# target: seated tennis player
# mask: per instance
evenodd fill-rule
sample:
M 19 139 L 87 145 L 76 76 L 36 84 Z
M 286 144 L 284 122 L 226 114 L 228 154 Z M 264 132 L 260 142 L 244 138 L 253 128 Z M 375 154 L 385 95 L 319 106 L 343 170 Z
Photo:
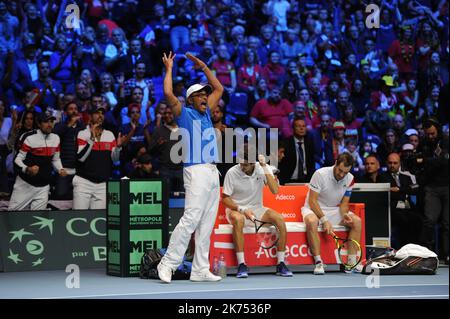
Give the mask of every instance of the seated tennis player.
M 228 170 L 226 174 L 224 182 L 222 200 L 226 208 L 226 217 L 229 223 L 233 225 L 233 236 L 238 264 L 237 278 L 247 278 L 249 270 L 245 262 L 244 253 L 244 240 L 243 229 L 246 225 L 254 227 L 253 219 L 255 218 L 262 221 L 269 222 L 277 226 L 279 230 L 279 238 L 276 246 L 278 263 L 276 269 L 276 274 L 285 277 L 289 277 L 293 276 L 292 272 L 288 269 L 284 262 L 285 255 L 286 233 L 286 226 L 282 215 L 273 210 L 263 206 L 263 187 L 267 184 L 274 195 L 278 192 L 278 184 L 272 172 L 273 167 L 265 163 L 265 158 L 262 154 L 258 156 L 258 163 L 252 163 L 249 159 L 256 157 L 256 152 L 254 148 L 245 146 L 241 151 L 238 157 L 239 163 Z
M 318 233 L 318 226 L 321 225 L 327 234 L 334 235 L 333 226 L 339 225 L 343 225 L 350 228 L 348 237 L 360 242 L 361 236 L 361 221 L 359 217 L 349 211 L 349 202 L 354 182 L 354 178 L 350 171 L 354 162 L 353 157 L 348 153 L 344 153 L 339 155 L 334 166 L 321 168 L 314 173 L 309 184 L 309 189 L 304 206 L 301 210 L 304 222 L 305 222 L 309 246 L 315 262 L 314 275 L 321 275 L 325 273 L 325 266 L 322 261 L 320 254 L 320 241 Z M 357 256 L 355 252 L 349 251 L 349 263 L 356 263 Z M 361 268 L 356 267 L 355 270 L 361 272 Z

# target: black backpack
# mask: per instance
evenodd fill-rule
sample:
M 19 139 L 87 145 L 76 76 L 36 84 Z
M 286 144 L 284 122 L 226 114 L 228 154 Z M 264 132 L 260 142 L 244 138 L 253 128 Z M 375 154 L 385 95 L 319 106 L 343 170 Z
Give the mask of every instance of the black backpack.
M 140 278 L 143 279 L 159 279 L 157 269 L 157 267 L 163 256 L 159 250 L 157 249 L 148 249 L 141 258 L 140 274 Z
M 166 251 L 166 249 L 151 249 L 147 250 L 141 258 L 140 275 L 140 279 L 159 279 L 157 268 L 158 265 Z M 190 278 L 192 263 L 186 260 L 184 256 L 183 261 L 179 267 L 175 271 L 172 276 L 172 280 L 186 280 Z

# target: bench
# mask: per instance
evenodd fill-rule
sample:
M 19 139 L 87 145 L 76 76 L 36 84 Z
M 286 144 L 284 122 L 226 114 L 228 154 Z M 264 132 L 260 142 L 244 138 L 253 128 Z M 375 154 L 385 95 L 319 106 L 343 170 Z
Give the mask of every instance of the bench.
M 302 220 L 301 208 L 304 204 L 308 190 L 306 185 L 300 186 L 279 186 L 279 193 L 275 195 L 271 193 L 267 186 L 265 187 L 263 195 L 263 202 L 264 206 L 275 210 L 282 214 L 285 220 L 287 229 L 286 258 L 288 264 L 295 265 L 306 265 L 313 264 L 313 259 L 308 247 L 306 233 L 306 227 Z M 228 266 L 237 266 L 237 262 L 234 247 L 232 235 L 232 225 L 228 224 L 225 215 L 225 209 L 224 204 L 220 203 L 215 225 L 211 236 L 210 255 L 210 263 L 213 264 L 213 259 L 223 253 Z M 244 229 L 244 234 L 245 244 L 244 248 L 246 263 L 250 266 L 271 266 L 276 265 L 277 261 L 276 254 L 276 247 L 267 250 L 260 247 L 257 243 L 255 237 L 255 228 L 246 226 Z M 340 264 L 334 240 L 331 236 L 325 234 L 319 226 L 319 235 L 321 239 L 321 257 L 325 264 Z M 350 210 L 362 219 L 362 234 L 361 245 L 363 253 L 363 259 L 365 259 L 365 234 L 364 203 L 350 203 Z M 348 229 L 343 226 L 335 227 L 335 232 L 338 236 L 346 238 L 348 234 Z

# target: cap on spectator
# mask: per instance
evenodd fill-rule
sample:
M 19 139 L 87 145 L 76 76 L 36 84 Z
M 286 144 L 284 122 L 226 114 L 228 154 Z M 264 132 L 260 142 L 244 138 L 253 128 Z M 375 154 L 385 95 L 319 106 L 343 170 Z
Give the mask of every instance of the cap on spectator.
M 386 75 L 382 77 L 382 79 L 384 82 L 386 86 L 394 86 L 393 77 L 391 76 Z
M 151 157 L 148 153 L 145 153 L 141 155 L 137 158 L 137 162 L 141 164 L 146 164 L 151 163 L 152 158 Z
M 212 89 L 210 85 L 208 84 L 194 84 L 188 88 L 186 95 L 186 99 L 188 99 L 189 98 L 191 94 L 204 90 L 206 90 L 206 93 L 209 95 L 212 91 Z
M 413 129 L 408 129 L 404 134 L 409 137 L 409 136 L 413 135 L 417 135 L 418 136 L 419 134 L 417 130 Z
M 51 111 L 47 110 L 47 111 L 39 113 L 37 117 L 37 121 L 40 123 L 42 122 L 46 122 L 50 120 L 56 120 L 56 118 Z
M 336 121 L 333 125 L 333 129 L 345 129 L 345 125 L 344 123 L 340 121 Z
M 414 146 L 412 144 L 408 143 L 404 144 L 402 147 L 402 151 L 412 151 L 414 150 Z
M 361 67 L 362 65 L 366 65 L 369 64 L 367 60 L 366 59 L 362 59 L 360 62 Z
M 137 108 L 140 112 L 141 108 L 141 106 L 139 104 L 135 103 L 131 103 L 130 105 L 129 103 L 128 109 L 128 113 L 130 114 L 133 108 Z

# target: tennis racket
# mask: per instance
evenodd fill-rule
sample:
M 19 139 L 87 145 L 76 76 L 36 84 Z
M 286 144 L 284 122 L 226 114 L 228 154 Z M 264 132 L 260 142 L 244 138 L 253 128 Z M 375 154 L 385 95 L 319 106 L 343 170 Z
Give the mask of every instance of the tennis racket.
M 346 238 L 346 239 L 338 237 L 334 234 L 332 234 L 335 241 L 336 246 L 338 250 L 338 254 L 341 264 L 344 266 L 345 270 L 351 270 L 357 266 L 361 262 L 362 256 L 362 250 L 360 245 L 357 240 Z
M 263 221 L 256 219 L 252 220 L 255 225 L 255 229 L 256 239 L 258 243 L 261 247 L 265 249 L 269 249 L 277 245 L 278 241 L 280 237 L 280 232 L 276 225 L 272 223 Z

